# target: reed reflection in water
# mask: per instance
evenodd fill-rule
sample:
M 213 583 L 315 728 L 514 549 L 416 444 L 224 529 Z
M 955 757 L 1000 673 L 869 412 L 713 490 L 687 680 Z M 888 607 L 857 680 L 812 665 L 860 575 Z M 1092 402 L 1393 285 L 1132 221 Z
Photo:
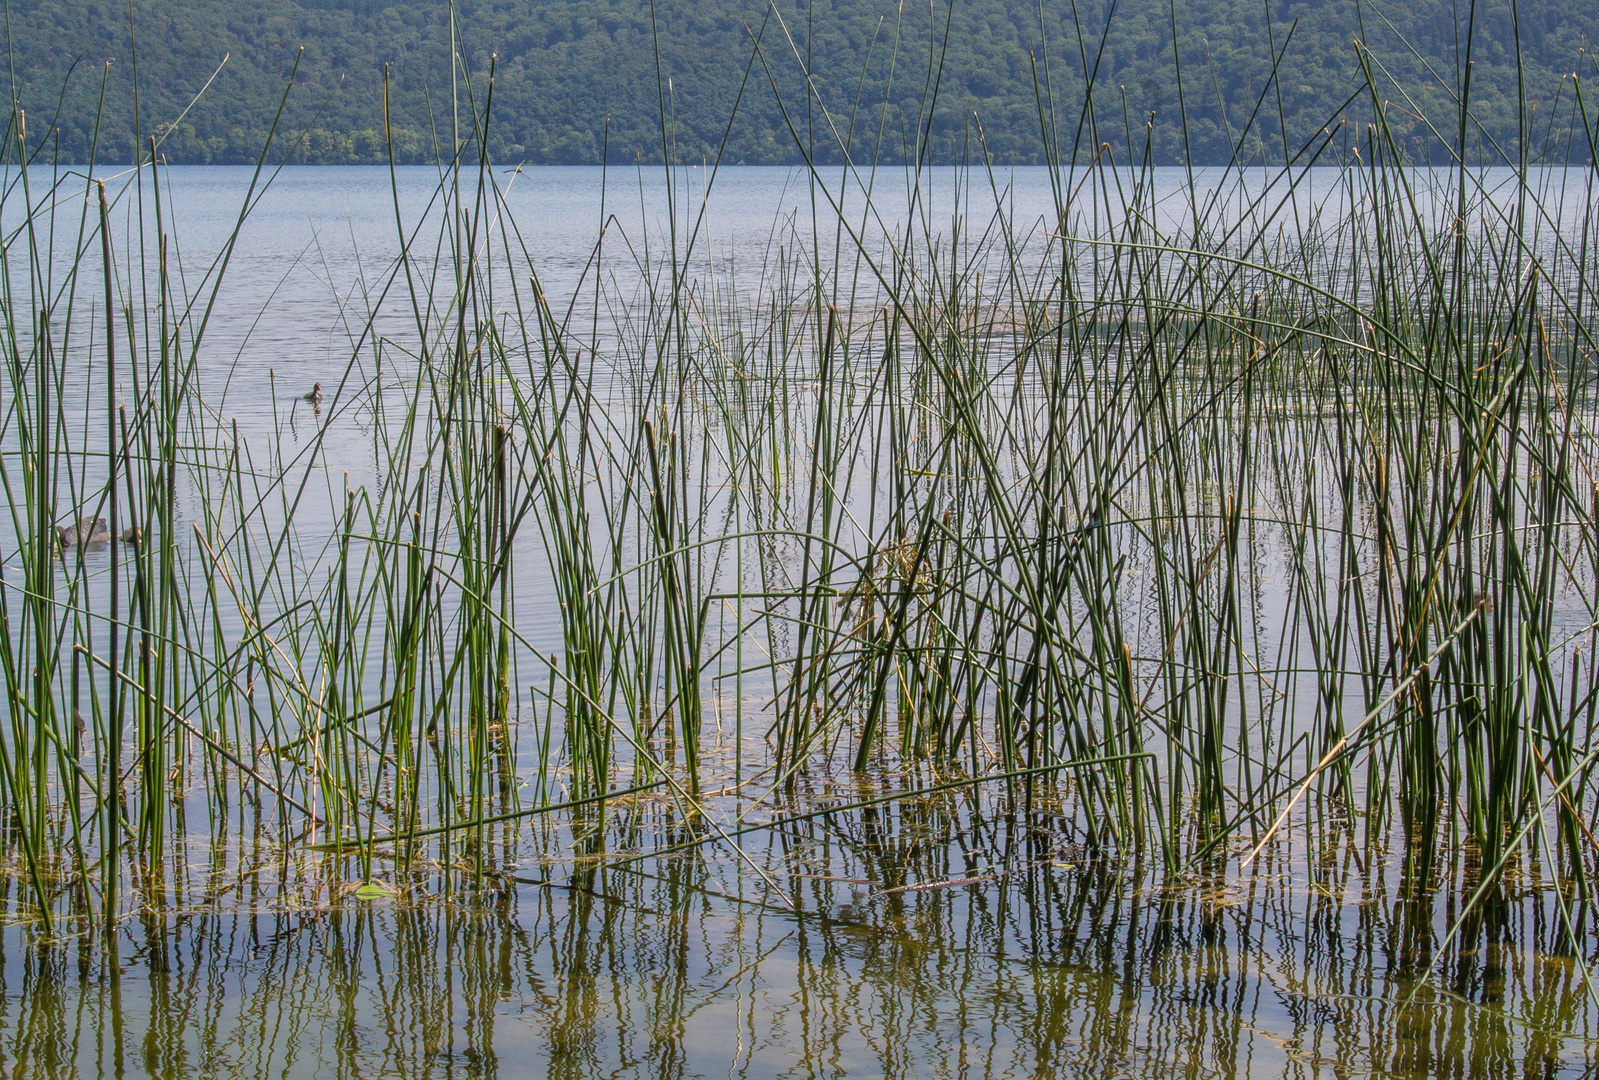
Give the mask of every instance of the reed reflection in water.
M 1536 881 L 1511 882 L 1501 921 L 1447 943 L 1448 903 L 1393 901 L 1397 859 L 1326 828 L 1310 843 L 1300 830 L 1273 846 L 1258 869 L 1168 882 L 1155 867 L 1093 860 L 1061 840 L 1050 804 L 971 794 L 915 800 L 797 823 L 747 849 L 784 897 L 716 848 L 625 863 L 546 843 L 546 857 L 528 858 L 527 835 L 503 834 L 482 878 L 419 870 L 403 895 L 361 900 L 328 864 L 294 863 L 235 877 L 237 888 L 205 892 L 169 881 L 166 905 L 148 904 L 125 924 L 119 971 L 83 942 L 42 945 L 18 922 L 6 929 L 0 1068 L 7 1076 L 831 1076 L 946 1077 L 1587 1075 L 1597 1034 L 1577 961 L 1557 955 L 1561 937 Z M 605 838 L 614 851 L 672 840 L 669 808 L 627 812 Z

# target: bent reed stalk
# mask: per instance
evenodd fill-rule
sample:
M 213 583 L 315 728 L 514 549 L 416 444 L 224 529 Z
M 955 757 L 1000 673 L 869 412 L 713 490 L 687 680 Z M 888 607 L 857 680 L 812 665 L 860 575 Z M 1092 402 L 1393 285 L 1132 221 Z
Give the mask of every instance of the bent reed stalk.
M 1235 161 L 1170 194 L 1130 123 L 1119 145 L 1092 122 L 1068 151 L 1055 127 L 1045 58 L 1039 124 L 1051 151 L 1052 209 L 1038 221 L 1016 219 L 1005 174 L 984 162 L 979 128 L 938 190 L 927 167 L 805 168 L 817 225 L 780 230 L 753 284 L 705 259 L 706 224 L 681 171 L 665 172 L 671 227 L 664 253 L 606 217 L 571 306 L 555 307 L 487 155 L 494 83 L 460 69 L 431 207 L 408 222 L 391 165 L 399 256 L 353 317 L 345 377 L 255 445 L 216 407 L 206 336 L 243 222 L 275 176 L 265 149 L 231 235 L 210 264 L 181 274 L 156 144 L 115 191 L 75 170 L 25 161 L 24 113 L 14 110 L 5 150 L 3 478 L 8 516 L 0 581 L 0 665 L 11 719 L 0 742 L 0 844 L 40 925 L 116 929 L 125 888 L 160 903 L 163 863 L 192 837 L 268 836 L 279 851 L 330 853 L 329 872 L 359 881 L 426 868 L 449 882 L 482 875 L 497 829 L 560 812 L 583 853 L 605 852 L 607 800 L 652 791 L 677 801 L 693 844 L 758 829 L 725 816 L 720 794 L 803 814 L 806 776 L 933 771 L 904 796 L 993 773 L 1027 796 L 1047 782 L 1071 797 L 1064 827 L 1102 856 L 1157 857 L 1174 875 L 1225 852 L 1253 857 L 1285 822 L 1401 845 L 1404 894 L 1425 897 L 1448 884 L 1438 851 L 1466 853 L 1460 888 L 1480 908 L 1514 867 L 1542 865 L 1584 926 L 1595 864 L 1596 591 L 1594 122 L 1576 79 L 1561 140 L 1535 166 L 1531 128 L 1499 174 L 1466 164 L 1472 103 L 1461 100 L 1453 168 L 1419 168 L 1378 121 L 1359 134 L 1337 127 L 1280 163 Z M 370 436 L 377 477 L 342 483 L 326 451 L 330 431 L 359 422 Z M 60 546 L 54 525 L 84 513 L 133 530 L 103 551 Z M 749 80 L 780 62 L 764 30 L 753 46 Z M 549 590 L 536 612 L 518 609 L 519 584 Z M 874 191 L 903 180 L 904 215 Z M 807 128 L 855 132 L 855 116 Z

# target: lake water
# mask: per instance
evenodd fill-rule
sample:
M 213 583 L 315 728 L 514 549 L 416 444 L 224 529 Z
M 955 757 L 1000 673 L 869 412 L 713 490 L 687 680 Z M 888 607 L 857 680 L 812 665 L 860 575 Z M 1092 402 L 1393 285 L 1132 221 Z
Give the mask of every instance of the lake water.
M 1060 846 L 1044 815 L 1015 814 L 1002 800 L 950 797 L 800 828 L 751 849 L 798 910 L 787 910 L 724 856 L 652 860 L 617 869 L 501 861 L 477 891 L 440 892 L 423 873 L 402 899 L 340 896 L 314 868 L 267 866 L 229 896 L 206 897 L 204 862 L 181 868 L 166 886 L 175 905 L 132 918 L 115 968 L 73 941 L 47 947 L 6 930 L 0 1051 L 8 1076 L 245 1076 L 1112 1077 L 1588 1075 L 1597 1038 L 1577 958 L 1539 952 L 1544 934 L 1533 924 L 1492 929 L 1425 987 L 1416 978 L 1440 913 L 1389 902 L 1381 864 L 1362 872 L 1354 838 L 1332 838 L 1313 864 L 1268 861 L 1259 876 L 1164 880 L 1154 868 L 1099 866 Z M 659 806 L 627 813 L 632 828 L 661 827 Z M 527 838 L 506 835 L 502 851 L 527 850 Z M 949 886 L 883 894 L 903 882 Z
M 745 304 L 814 269 L 827 289 L 844 280 L 857 313 L 880 310 L 890 250 L 905 250 L 907 232 L 943 238 L 978 266 L 998 261 L 1000 235 L 1014 236 L 1023 265 L 1037 265 L 1055 228 L 1057 199 L 1070 198 L 1071 235 L 1093 239 L 1125 219 L 1123 207 L 1093 198 L 1080 173 L 1055 183 L 1041 166 L 975 172 L 940 168 L 914 176 L 897 169 L 871 175 L 824 168 L 813 185 L 803 170 L 759 167 L 661 170 L 539 167 L 495 172 L 500 201 L 492 242 L 517 253 L 493 264 L 496 275 L 532 273 L 574 342 L 588 339 L 594 321 L 596 278 L 612 304 L 671 287 L 667 267 L 676 264 L 685 282 L 709 282 Z M 257 178 L 250 167 L 177 167 L 143 174 L 143 186 L 126 172 L 107 173 L 119 251 L 156 250 L 156 187 L 164 193 L 163 222 L 180 294 L 210 300 L 224 243 L 238 232 L 206 319 L 198 391 L 218 416 L 239 424 L 242 436 L 303 439 L 310 424 L 288 425 L 295 401 L 314 384 L 354 397 L 373 374 L 362 362 L 375 336 L 414 337 L 415 325 L 397 258 L 403 249 L 425 273 L 441 266 L 440 206 L 449 188 L 435 168 L 291 167 Z M 1149 170 L 1143 191 L 1130 173 L 1121 180 L 1157 235 L 1180 247 L 1198 230 L 1210 243 L 1234 244 L 1245 258 L 1261 256 L 1256 234 L 1281 242 L 1289 230 L 1333 234 L 1349 216 L 1349 173 L 1332 167 L 1296 171 L 1199 169 L 1194 175 L 1175 167 Z M 30 169 L 33 203 L 50 209 L 44 242 L 64 263 L 94 220 L 80 173 Z M 1533 244 L 1581 243 L 1582 209 L 1591 197 L 1582 170 L 1536 170 L 1529 181 L 1551 220 L 1535 216 L 1523 232 Z M 378 456 L 357 417 L 318 434 L 357 484 L 376 478 Z M 1454 214 L 1458 189 L 1447 170 L 1421 170 L 1416 173 L 1415 214 L 1434 228 Z M 1467 196 L 1503 222 L 1515 214 L 1518 188 L 1512 171 L 1498 168 L 1474 176 Z M 14 241 L 27 204 L 13 171 L 0 227 Z M 74 424 L 76 387 L 69 381 L 67 424 Z M 153 276 L 153 253 L 142 268 Z
M 1305 805 L 1247 872 L 1238 868 L 1243 839 L 1177 876 L 1150 862 L 1087 850 L 1058 789 L 994 781 L 868 806 L 884 794 L 961 779 L 912 764 L 802 778 L 793 794 L 742 788 L 743 753 L 760 764 L 761 732 L 736 728 L 720 696 L 707 735 L 706 784 L 721 827 L 793 817 L 778 829 L 692 845 L 677 803 L 660 786 L 612 800 L 598 834 L 587 817 L 510 821 L 401 867 L 386 850 L 381 890 L 364 892 L 350 856 L 295 847 L 260 806 L 232 821 L 209 821 L 200 783 L 169 859 L 132 865 L 114 956 L 69 927 L 47 934 L 24 910 L 22 865 L 13 856 L 0 883 L 0 1073 L 9 1076 L 310 1077 L 1277 1077 L 1590 1076 L 1599 1065 L 1599 1017 L 1588 983 L 1596 957 L 1572 950 L 1560 931 L 1555 886 L 1531 864 L 1509 880 L 1505 908 L 1450 937 L 1468 868 L 1446 859 L 1446 885 L 1423 900 L 1398 898 L 1403 852 L 1356 821 Z M 854 283 L 856 312 L 882 304 L 871 253 L 902 243 L 908 225 L 981 253 L 996 209 L 1036 263 L 1054 226 L 1055 184 L 1041 168 L 982 175 L 930 170 L 915 194 L 898 172 L 875 180 L 868 211 L 858 181 L 829 172 L 843 215 L 795 169 L 735 169 L 709 176 L 573 168 L 499 172 L 506 211 L 495 244 L 527 252 L 494 278 L 533 273 L 573 342 L 594 347 L 606 305 L 683 278 L 721 284 L 731 305 L 762 303 L 786 275 L 812 273 Z M 275 176 L 240 230 L 206 333 L 196 394 L 244 439 L 310 452 L 330 497 L 302 508 L 306 536 L 332 533 L 345 487 L 380 486 L 389 475 L 374 418 L 392 400 L 372 390 L 371 336 L 413 345 L 415 321 L 395 260 L 407 244 L 418 273 L 441 273 L 436 170 L 296 167 Z M 245 168 L 169 168 L 160 173 L 165 230 L 187 295 L 200 295 L 252 179 Z M 1336 170 L 1307 173 L 1287 213 L 1270 174 L 1199 175 L 1224 193 L 1205 229 L 1224 229 L 1267 191 L 1275 222 L 1327 229 L 1346 213 Z M 549 581 L 520 575 L 514 602 L 534 651 L 559 644 L 558 606 Z M 1188 174 L 1156 169 L 1148 204 L 1157 231 L 1180 235 L 1192 224 Z M 137 229 L 155 236 L 154 204 L 113 177 L 119 250 L 135 250 Z M 87 431 L 101 397 L 87 370 L 69 372 L 61 406 L 67 431 Z M 81 180 L 59 184 L 53 249 L 70 252 L 83 206 Z M 1582 190 L 1580 176 L 1546 178 L 1549 203 Z M 1073 228 L 1091 238 L 1112 218 L 1089 206 Z M 179 496 L 181 520 L 203 518 L 194 487 Z M 516 556 L 534 566 L 541 540 L 529 529 Z M 317 382 L 330 400 L 314 415 L 300 396 Z M 595 300 L 595 249 L 604 224 L 604 277 Z M 743 695 L 756 706 L 771 687 L 752 677 Z M 0 221 L 14 243 L 13 201 Z M 50 176 L 30 174 L 36 201 Z M 821 253 L 795 269 L 793 251 Z M 1423 209 L 1447 214 L 1442 194 Z

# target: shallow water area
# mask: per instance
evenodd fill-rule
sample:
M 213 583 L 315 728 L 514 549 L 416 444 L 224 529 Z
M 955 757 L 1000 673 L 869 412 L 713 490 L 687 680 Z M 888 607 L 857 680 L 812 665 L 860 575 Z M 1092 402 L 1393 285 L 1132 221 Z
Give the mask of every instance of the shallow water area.
M 16 353 L 0 444 L 10 495 L 0 604 L 10 723 L 0 735 L 0 1072 L 7 1076 L 1115 1077 L 1592 1075 L 1599 1046 L 1594 927 L 1599 495 L 1586 466 L 1599 452 L 1587 174 L 1487 176 L 1458 228 L 1448 172 L 1398 171 L 1430 186 L 1402 215 L 1379 198 L 1393 171 L 1236 171 L 1083 171 L 1072 215 L 1045 170 L 1006 171 L 1002 186 L 954 169 L 863 194 L 843 174 L 761 170 L 654 175 L 530 169 L 491 193 L 438 170 L 284 170 L 238 234 L 228 279 L 211 295 L 204 266 L 229 244 L 248 171 L 161 170 L 177 218 L 156 235 L 153 193 L 125 184 L 114 207 L 112 268 L 69 226 L 48 235 L 70 273 L 39 285 L 60 336 Z M 1506 207 L 1522 196 L 1577 209 L 1510 242 Z M 131 539 L 63 547 L 56 526 L 99 510 Z M 103 361 L 102 287 L 129 297 L 116 368 Z M 1451 291 L 1417 292 L 1417 252 L 1452 246 Z M 836 182 L 844 217 L 809 220 Z
M 667 856 L 636 858 L 686 835 L 668 798 L 623 799 L 601 845 L 592 831 L 574 844 L 567 829 L 499 828 L 471 871 L 444 872 L 436 859 L 379 871 L 371 888 L 336 857 L 281 853 L 228 875 L 193 864 L 128 899 L 115 972 L 92 943 L 65 934 L 47 943 L 36 924 L 5 927 L 0 1062 L 7 1076 L 485 1076 L 880 1077 L 1590 1076 L 1599 1038 L 1579 959 L 1560 955 L 1542 883 L 1514 885 L 1502 919 L 1451 941 L 1445 903 L 1409 905 L 1392 900 L 1397 864 L 1337 828 L 1291 829 L 1242 874 L 1232 865 L 1170 879 L 1153 866 L 1095 858 L 1061 837 L 1051 798 L 999 790 L 970 790 L 811 818 L 745 843 L 746 863 L 713 841 Z M 480 852 L 457 847 L 458 867 Z

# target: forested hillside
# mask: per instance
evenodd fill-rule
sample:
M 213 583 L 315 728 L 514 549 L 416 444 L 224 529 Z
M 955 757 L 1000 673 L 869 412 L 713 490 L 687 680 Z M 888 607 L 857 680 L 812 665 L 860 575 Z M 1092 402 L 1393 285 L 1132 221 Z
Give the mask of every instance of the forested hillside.
M 1021 163 L 1043 161 L 1048 128 L 1065 159 L 1107 142 L 1118 157 L 1226 162 L 1239 144 L 1249 158 L 1279 161 L 1334 124 L 1329 154 L 1347 155 L 1378 107 L 1416 156 L 1443 157 L 1421 116 L 1452 114 L 1471 52 L 1472 152 L 1518 153 L 1517 131 L 1531 130 L 1528 154 L 1591 157 L 1580 123 L 1571 137 L 1578 76 L 1596 73 L 1587 41 L 1599 22 L 1592 0 L 1544 0 L 1514 9 L 1503 0 L 1478 2 L 1474 29 L 1466 25 L 1468 6 L 1428 0 L 1378 5 L 1342 0 L 1093 0 L 933 0 L 932 5 L 876 0 L 564 0 L 458 0 L 453 35 L 462 61 L 451 76 L 452 11 L 444 0 L 132 0 L 109 0 L 9 0 L 10 63 L 32 146 L 59 160 L 130 160 L 137 130 L 172 162 L 253 162 L 294 74 L 279 130 L 299 161 L 385 161 L 384 78 L 389 82 L 389 125 L 400 161 L 422 161 L 452 144 L 453 116 L 486 104 L 494 68 L 489 150 L 497 162 L 568 163 L 659 161 L 664 153 L 683 163 L 722 157 L 732 163 L 791 163 L 808 147 L 818 160 L 902 160 L 908 155 Z M 1091 72 L 1094 109 L 1083 110 Z

